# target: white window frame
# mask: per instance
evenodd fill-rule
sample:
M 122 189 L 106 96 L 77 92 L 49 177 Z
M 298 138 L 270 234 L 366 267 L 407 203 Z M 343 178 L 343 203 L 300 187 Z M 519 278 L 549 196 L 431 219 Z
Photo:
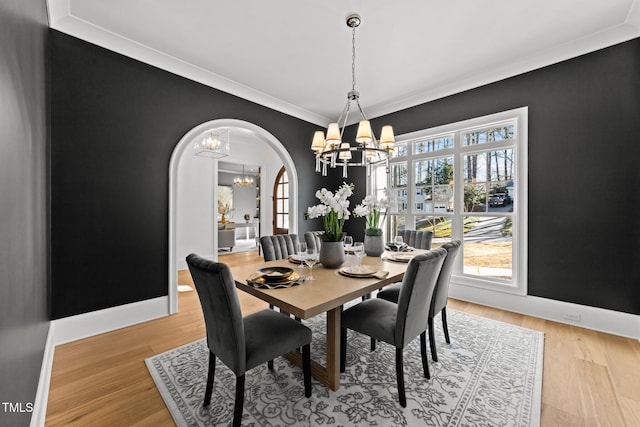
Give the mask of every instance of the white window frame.
M 503 143 L 485 143 L 469 146 L 463 146 L 462 135 L 470 130 L 498 126 L 507 122 L 515 124 L 515 137 L 507 144 L 510 149 L 513 143 L 515 162 L 515 197 L 512 216 L 514 220 L 512 240 L 512 277 L 510 281 L 463 273 L 463 257 L 458 255 L 451 280 L 454 284 L 481 288 L 521 295 L 526 295 L 528 288 L 528 174 L 528 106 L 516 109 L 396 136 L 396 145 L 408 144 L 417 139 L 430 139 L 449 134 L 454 134 L 454 147 L 429 153 L 414 154 L 411 146 L 407 150 L 407 156 L 391 159 L 391 163 L 407 161 L 408 170 L 407 200 L 408 210 L 404 215 L 406 226 L 410 228 L 415 225 L 415 218 L 426 214 L 415 212 L 416 202 L 414 176 L 414 162 L 427 158 L 453 156 L 454 160 L 454 209 L 452 215 L 452 239 L 458 239 L 464 242 L 462 222 L 464 216 L 470 214 L 463 211 L 464 197 L 463 159 L 465 154 L 490 151 L 506 147 Z M 477 214 L 479 216 L 493 216 L 490 212 Z M 387 180 L 387 189 L 391 185 Z

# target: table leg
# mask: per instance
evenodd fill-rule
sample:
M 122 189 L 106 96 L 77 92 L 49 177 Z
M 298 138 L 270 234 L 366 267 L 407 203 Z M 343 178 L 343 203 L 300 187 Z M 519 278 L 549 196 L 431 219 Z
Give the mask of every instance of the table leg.
M 340 374 L 339 370 L 340 354 L 340 323 L 342 307 L 338 307 L 327 312 L 327 321 L 326 346 L 327 350 L 326 359 L 326 367 L 312 360 L 311 363 L 311 373 L 316 379 L 326 385 L 330 390 L 335 391 L 339 389 L 340 385 Z M 287 356 L 292 362 L 301 367 L 302 365 L 302 358 L 300 353 L 296 352 L 290 352 Z
M 328 379 L 328 385 L 331 390 L 338 390 L 340 386 L 340 374 L 339 370 L 340 354 L 340 327 L 342 307 L 338 307 L 327 312 L 327 318 L 326 345 L 327 349 L 326 362 L 326 368 Z

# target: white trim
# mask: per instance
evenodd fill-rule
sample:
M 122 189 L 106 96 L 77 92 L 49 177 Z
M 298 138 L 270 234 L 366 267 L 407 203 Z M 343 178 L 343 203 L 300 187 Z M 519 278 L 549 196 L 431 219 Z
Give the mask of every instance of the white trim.
M 235 119 L 216 119 L 201 124 L 188 131 L 177 144 L 171 156 L 169 167 L 169 229 L 168 268 L 169 280 L 168 295 L 169 313 L 173 314 L 178 312 L 177 281 L 177 243 L 177 215 L 178 169 L 181 157 L 192 144 L 195 138 L 203 133 L 216 128 L 237 128 L 246 130 L 253 133 L 257 138 L 266 143 L 278 154 L 288 172 L 290 197 L 289 204 L 290 211 L 289 224 L 290 233 L 297 233 L 298 227 L 298 218 L 296 214 L 298 210 L 298 174 L 295 164 L 288 151 L 277 138 L 263 128 L 249 122 Z M 214 232 L 214 253 L 217 249 L 217 238 Z M 263 182 L 260 195 L 266 187 Z M 215 195 L 214 200 L 214 206 L 218 203 Z M 218 185 L 216 180 L 213 185 Z M 214 170 L 217 171 L 217 164 Z M 217 173 L 213 176 L 217 177 Z
M 48 0 L 49 10 L 49 24 L 51 28 L 136 60 L 189 79 L 284 113 L 318 125 L 325 126 L 331 119 L 323 116 L 267 94 L 167 54 L 121 35 L 78 17 L 72 15 L 69 9 L 69 0 Z
M 478 288 L 452 283 L 450 288 L 449 297 L 495 308 L 575 326 L 625 337 L 640 340 L 640 315 L 626 313 L 533 296 L 524 296 Z M 565 316 L 578 316 L 580 320 L 576 321 L 569 320 Z
M 144 322 L 168 315 L 168 297 L 165 296 L 118 306 L 54 320 L 50 323 L 54 333 L 54 345 L 59 345 Z
M 407 209 L 405 213 L 394 214 L 400 217 L 404 216 L 406 227 L 414 227 L 416 217 L 438 215 L 437 213 L 416 213 L 414 165 L 419 160 L 446 157 L 454 158 L 454 182 L 463 183 L 463 155 L 473 152 L 483 152 L 506 148 L 513 149 L 516 158 L 514 181 L 516 185 L 516 195 L 513 212 L 510 216 L 514 219 L 512 272 L 513 276 L 509 282 L 471 274 L 463 274 L 464 268 L 462 256 L 457 259 L 454 273 L 459 283 L 490 290 L 526 295 L 528 287 L 528 121 L 528 106 L 522 107 L 403 134 L 396 137 L 396 145 L 407 145 L 407 155 L 391 159 L 391 165 L 406 163 L 408 172 L 407 181 Z M 461 139 L 463 134 L 470 131 L 499 125 L 512 122 L 516 127 L 515 138 L 502 142 L 491 142 L 470 146 L 463 146 Z M 456 184 L 454 188 L 455 206 L 454 212 L 445 214 L 452 218 L 453 239 L 459 239 L 464 243 L 462 221 L 464 216 L 477 214 L 463 212 L 464 186 Z M 425 153 L 413 153 L 413 144 L 416 140 L 436 138 L 450 134 L 454 135 L 455 142 L 452 148 Z M 476 213 L 481 217 L 493 216 L 489 213 Z M 399 186 L 394 190 L 406 189 Z
M 332 119 L 302 108 L 186 62 L 113 32 L 73 15 L 70 9 L 71 0 L 47 0 L 50 27 L 62 32 L 137 60 L 243 98 L 267 107 L 321 126 L 326 126 Z M 367 107 L 368 115 L 372 117 L 378 117 L 498 81 L 570 59 L 633 39 L 640 35 L 640 13 L 637 1 L 633 2 L 625 22 L 522 58 L 496 69 L 480 72 L 476 71 L 454 82 L 433 89 L 415 92 L 412 96 L 403 95 L 395 99 L 391 99 Z
M 34 401 L 33 412 L 31 416 L 30 427 L 40 427 L 45 425 L 51 373 L 52 371 L 55 348 L 54 343 L 54 326 L 52 322 L 50 322 L 43 357 L 36 395 Z

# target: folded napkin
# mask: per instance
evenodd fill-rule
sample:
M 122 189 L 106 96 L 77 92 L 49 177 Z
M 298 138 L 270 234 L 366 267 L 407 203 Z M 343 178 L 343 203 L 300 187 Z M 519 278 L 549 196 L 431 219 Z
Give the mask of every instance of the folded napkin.
M 373 274 L 373 276 L 379 279 L 383 279 L 387 277 L 389 275 L 389 271 L 379 270 Z
M 246 278 L 246 282 L 249 283 L 255 282 L 255 281 L 263 276 L 264 275 L 258 272 L 255 272 L 250 275 L 250 276 Z

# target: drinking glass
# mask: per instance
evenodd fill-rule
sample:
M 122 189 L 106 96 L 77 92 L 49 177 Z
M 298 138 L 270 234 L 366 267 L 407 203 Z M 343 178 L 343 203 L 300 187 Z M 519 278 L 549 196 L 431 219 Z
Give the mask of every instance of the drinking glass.
M 301 279 L 304 279 L 303 271 L 305 262 L 305 258 L 307 253 L 307 246 L 306 242 L 298 242 L 297 247 L 297 256 L 296 261 L 300 261 L 298 262 L 299 274 Z
M 318 262 L 319 256 L 319 255 L 318 251 L 314 248 L 307 248 L 307 251 L 304 260 L 307 266 L 309 266 L 309 276 L 307 276 L 305 280 L 316 280 L 313 276 L 312 270 L 314 265 Z
M 345 235 L 343 239 L 343 244 L 345 248 L 347 263 L 348 266 L 351 263 L 348 261 L 351 257 L 351 253 L 350 248 L 352 247 L 353 243 L 353 237 L 351 236 Z
M 400 251 L 403 245 L 403 237 L 400 235 L 396 235 L 394 238 L 394 244 L 396 251 Z
M 353 251 L 358 260 L 357 269 L 358 272 L 362 271 L 362 264 L 361 266 L 362 259 L 364 255 L 364 243 L 362 242 L 355 242 L 353 247 Z
M 353 237 L 351 236 L 345 235 L 343 239 L 343 243 L 348 254 L 349 252 L 349 250 L 353 244 Z

